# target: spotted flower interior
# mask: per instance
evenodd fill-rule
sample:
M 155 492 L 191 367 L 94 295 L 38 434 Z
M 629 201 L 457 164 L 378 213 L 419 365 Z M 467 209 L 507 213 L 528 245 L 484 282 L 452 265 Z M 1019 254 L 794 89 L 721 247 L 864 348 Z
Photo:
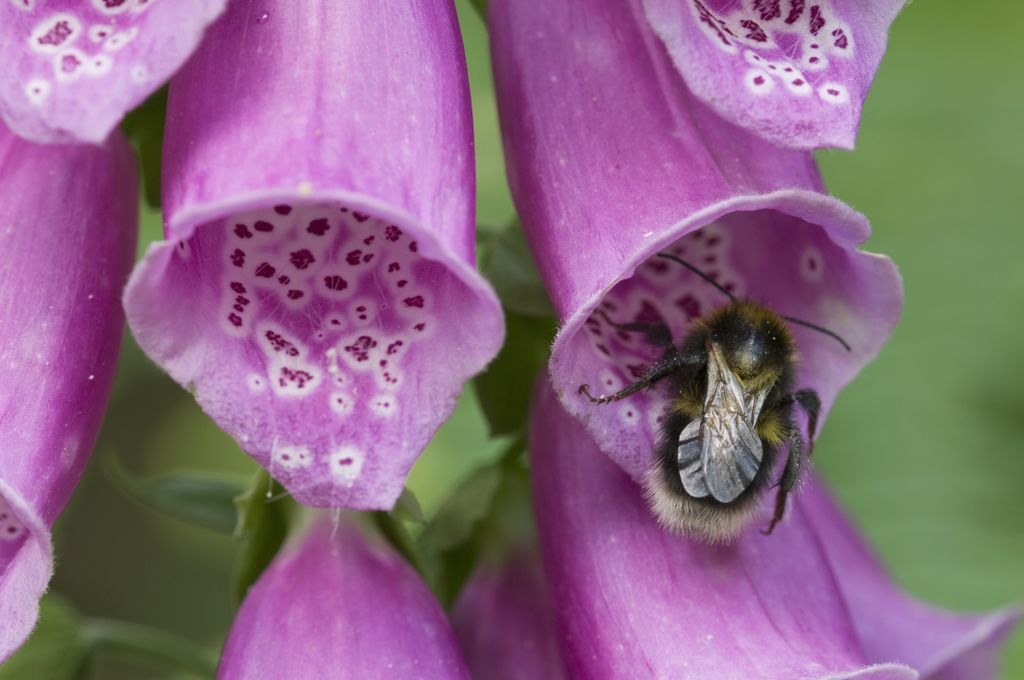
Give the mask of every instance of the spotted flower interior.
M 8 64 L 14 65 L 11 76 L 0 83 L 0 110 L 14 130 L 37 141 L 101 141 L 122 115 L 157 87 L 185 60 L 200 38 L 203 29 L 220 12 L 225 0 L 6 0 L 0 3 L 0 50 Z
M 556 345 L 551 374 L 570 411 L 583 418 L 602 449 L 639 480 L 648 467 L 669 396 L 663 384 L 613 403 L 593 405 L 577 392 L 581 384 L 588 384 L 594 394 L 611 394 L 638 380 L 665 350 L 652 344 L 642 331 L 621 329 L 617 325 L 632 323 L 668 326 L 675 344 L 680 345 L 694 321 L 730 301 L 727 296 L 680 265 L 652 253 L 631 276 L 614 285 L 578 329 L 568 329 Z M 700 269 L 736 297 L 758 301 L 779 313 L 801 318 L 834 330 L 855 346 L 865 332 L 852 322 L 845 290 L 862 275 L 851 266 L 851 256 L 832 242 L 819 227 L 772 210 L 731 213 L 657 251 L 675 255 Z M 825 377 L 828 369 L 851 361 L 851 355 L 831 338 L 791 325 L 798 342 L 800 387 L 816 387 L 828 403 L 835 389 Z
M 753 129 L 774 143 L 801 148 L 852 145 L 861 106 L 883 52 L 888 25 L 903 2 L 864 3 L 835 0 L 643 0 L 649 21 L 666 45 L 676 66 L 691 89 L 728 119 Z
M 4 497 L 0 494 L 0 574 L 4 574 L 26 539 L 27 529 Z
M 182 384 L 189 385 L 204 408 L 302 502 L 321 506 L 386 507 L 397 497 L 410 465 L 451 409 L 462 382 L 483 363 L 475 339 L 483 332 L 488 346 L 494 333 L 486 320 L 494 315 L 443 263 L 423 257 L 417 238 L 400 226 L 338 203 L 280 204 L 208 223 L 174 245 L 157 296 L 144 284 L 141 301 L 149 310 L 132 315 L 137 306 L 129 296 L 129 313 L 140 339 Z

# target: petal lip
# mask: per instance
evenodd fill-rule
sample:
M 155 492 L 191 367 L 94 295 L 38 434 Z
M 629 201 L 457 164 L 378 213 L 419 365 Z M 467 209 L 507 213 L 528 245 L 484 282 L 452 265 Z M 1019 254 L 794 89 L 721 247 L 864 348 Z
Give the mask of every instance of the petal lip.
M 846 600 L 820 540 L 799 498 L 791 517 L 770 538 L 750 529 L 731 546 L 710 546 L 664 531 L 649 513 L 639 487 L 599 450 L 580 423 L 561 408 L 549 385 L 538 384 L 530 426 L 531 475 L 544 566 L 552 596 L 560 639 L 573 677 L 710 677 L 728 679 L 754 677 L 902 680 L 918 677 L 912 667 L 891 663 L 872 665 L 861 645 Z
M 785 189 L 765 194 L 740 196 L 714 204 L 692 214 L 652 236 L 631 255 L 616 275 L 582 302 L 571 300 L 567 306 L 576 305 L 564 322 L 553 344 L 549 368 L 553 383 L 564 407 L 582 420 L 597 438 L 602 449 L 616 460 L 637 481 L 643 480 L 648 468 L 647 458 L 654 445 L 653 439 L 638 439 L 634 446 L 624 446 L 620 438 L 608 438 L 606 424 L 593 420 L 594 407 L 583 402 L 576 389 L 579 378 L 573 371 L 569 358 L 578 350 L 575 341 L 587 322 L 617 284 L 634 276 L 641 265 L 686 235 L 726 215 L 771 209 L 818 226 L 838 248 L 848 251 L 866 240 L 871 231 L 865 216 L 832 197 L 812 190 Z M 834 372 L 826 382 L 818 382 L 817 388 L 823 401 L 822 422 L 839 390 L 852 379 L 859 369 L 878 354 L 898 320 L 903 298 L 902 282 L 894 263 L 885 256 L 857 250 L 853 252 L 866 269 L 874 271 L 875 284 L 885 292 L 876 307 L 883 310 L 880 321 L 868 334 L 855 327 L 839 331 L 855 347 L 855 354 L 850 358 L 843 356 L 835 363 L 842 369 Z
M 25 501 L 17 491 L 0 478 L 0 496 L 15 514 L 27 531 L 25 542 L 0 576 L 0 664 L 4 661 L 25 642 L 34 627 L 39 614 L 39 600 L 45 592 L 53 572 L 53 548 L 49 528 L 31 505 Z
M 119 123 L 123 116 L 164 83 L 183 64 L 198 45 L 205 30 L 224 10 L 228 0 L 175 0 L 171 2 L 153 3 L 144 10 L 106 14 L 84 2 L 64 3 L 71 7 L 54 7 L 59 3 L 51 2 L 38 8 L 50 12 L 59 9 L 83 11 L 85 16 L 66 15 L 81 24 L 68 43 L 76 45 L 66 52 L 91 60 L 106 60 L 103 72 L 97 75 L 92 65 L 81 67 L 87 73 L 66 81 L 49 77 L 55 67 L 39 61 L 41 57 L 25 47 L 25 38 L 35 26 L 55 19 L 59 15 L 25 12 L 9 1 L 0 5 L 0 53 L 17 49 L 17 55 L 10 60 L 20 77 L 10 77 L 0 84 L 0 118 L 19 136 L 40 143 L 102 143 Z M 105 29 L 110 35 L 101 43 L 102 38 L 87 39 L 83 34 L 90 23 L 89 29 Z M 42 101 L 33 102 L 27 90 L 34 82 L 45 88 Z M 118 35 L 127 37 L 116 46 L 112 42 Z M 95 54 L 87 54 L 78 49 L 95 50 Z
M 723 296 L 684 271 L 655 276 L 652 257 L 664 249 L 704 248 L 724 282 L 730 276 L 738 297 L 750 297 L 778 312 L 823 326 L 843 336 L 855 351 L 847 353 L 830 339 L 806 329 L 793 328 L 799 349 L 798 382 L 819 392 L 826 411 L 838 392 L 880 348 L 898 319 L 903 291 L 894 266 L 887 258 L 853 251 L 870 233 L 864 217 L 826 194 L 811 153 L 780 148 L 724 119 L 686 88 L 635 0 L 619 3 L 587 0 L 528 3 L 495 0 L 489 5 L 493 60 L 510 187 L 544 283 L 564 324 L 553 346 L 549 372 L 564 406 L 584 421 L 602 448 L 638 481 L 648 468 L 660 414 L 654 391 L 638 393 L 615 405 L 593 406 L 575 391 L 582 384 L 624 387 L 656 359 L 650 347 L 618 337 L 601 310 L 618 323 L 663 321 L 678 343 L 694 319 L 726 302 Z M 551 24 L 565 27 L 559 35 L 547 30 Z
M 679 74 L 693 92 L 727 120 L 745 127 L 778 146 L 807 150 L 824 147 L 853 149 L 860 120 L 861 108 L 885 51 L 887 30 L 904 4 L 904 0 L 885 0 L 863 3 L 838 1 L 793 5 L 776 14 L 735 2 L 729 6 L 679 0 L 641 0 L 649 26 L 661 39 Z
M 933 660 L 922 672 L 922 678 L 940 678 L 944 680 L 968 680 L 975 676 L 972 668 L 962 672 L 956 667 L 975 652 L 985 656 L 990 656 L 989 648 L 1000 646 L 1019 623 L 1024 612 L 1021 604 L 1017 604 L 980 616 L 974 628 L 967 634 Z
M 130 325 L 142 348 L 180 383 L 191 388 L 205 411 L 304 504 L 382 510 L 392 506 L 414 461 L 453 407 L 463 383 L 496 355 L 504 334 L 500 303 L 487 282 L 475 270 L 472 132 L 466 67 L 453 3 L 428 0 L 384 4 L 363 0 L 285 2 L 269 0 L 258 7 L 234 2 L 170 87 L 162 173 L 166 242 L 152 248 L 132 277 L 124 298 Z M 307 219 L 327 219 L 331 225 L 311 229 Z

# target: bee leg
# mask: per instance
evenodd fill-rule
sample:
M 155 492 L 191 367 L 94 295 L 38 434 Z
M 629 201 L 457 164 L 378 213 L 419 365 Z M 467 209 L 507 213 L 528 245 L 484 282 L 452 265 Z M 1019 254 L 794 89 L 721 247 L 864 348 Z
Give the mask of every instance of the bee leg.
M 641 332 L 645 334 L 645 338 L 649 344 L 659 347 L 666 348 L 673 347 L 671 332 L 667 325 L 663 323 L 656 323 L 656 324 L 641 322 L 621 323 L 617 322 L 610 318 L 604 310 L 598 310 L 598 314 L 608 323 L 616 329 L 620 331 L 629 332 Z
M 808 452 L 809 457 L 813 452 L 814 443 L 817 427 L 817 423 L 821 405 L 821 402 L 817 392 L 812 389 L 807 388 L 796 391 L 792 396 L 794 400 L 804 411 L 807 415 L 808 419 L 808 439 L 809 437 Z
M 789 434 L 790 445 L 786 463 L 776 496 L 774 512 L 773 517 L 767 529 L 761 532 L 765 535 L 770 535 L 778 523 L 782 521 L 785 513 L 787 497 L 793 490 L 799 480 L 802 470 L 802 454 L 803 444 L 802 437 L 797 427 L 791 427 Z
M 675 347 L 670 345 L 664 356 L 647 371 L 638 381 L 611 395 L 595 397 L 589 392 L 589 385 L 585 384 L 580 385 L 578 392 L 586 397 L 595 404 L 602 404 L 620 400 L 649 387 L 671 374 L 682 369 L 696 367 L 706 363 L 706 352 L 681 353 Z

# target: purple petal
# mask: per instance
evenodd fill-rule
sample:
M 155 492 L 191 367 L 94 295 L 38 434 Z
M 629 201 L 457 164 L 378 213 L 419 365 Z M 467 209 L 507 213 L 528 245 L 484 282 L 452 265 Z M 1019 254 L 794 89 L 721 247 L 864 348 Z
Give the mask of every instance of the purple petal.
M 650 515 L 638 486 L 598 450 L 584 428 L 563 410 L 548 385 L 536 393 L 530 433 L 535 504 L 544 563 L 571 676 L 583 678 L 866 678 L 891 680 L 917 678 L 912 668 L 892 663 L 868 665 L 828 560 L 804 512 L 797 506 L 792 519 L 769 537 L 751 531 L 729 547 L 711 547 L 664 531 Z
M 452 611 L 453 625 L 473 677 L 494 680 L 560 680 L 568 678 L 556 640 L 554 617 L 538 559 L 533 554 L 512 556 L 502 563 L 486 562 L 480 565 L 461 593 Z
M 74 489 L 97 435 L 113 377 L 124 323 L 118 297 L 134 258 L 137 223 L 137 189 L 132 153 L 121 135 L 114 135 L 103 147 L 34 145 L 20 139 L 0 125 L 0 249 L 6 261 L 0 272 L 0 471 L 0 663 L 28 637 L 38 614 L 38 603 L 52 572 L 52 551 L 49 530 Z
M 301 502 L 312 505 L 386 509 L 397 499 L 411 464 L 453 408 L 463 382 L 498 352 L 503 332 L 500 308 L 491 288 L 474 269 L 473 158 L 467 78 L 454 10 L 448 2 L 379 3 L 369 0 L 261 3 L 259 11 L 235 2 L 171 86 L 163 176 L 168 241 L 153 247 L 135 273 L 125 296 L 129 322 L 142 348 L 180 383 L 189 387 L 206 411 Z
M 830 336 L 794 326 L 800 357 L 797 386 L 817 389 L 826 411 L 837 393 L 880 348 L 898 318 L 902 299 L 899 277 L 889 259 L 855 250 L 871 231 L 865 218 L 825 193 L 810 154 L 781 150 L 720 118 L 684 88 L 638 10 L 627 3 L 551 0 L 544 3 L 492 2 L 490 22 L 497 88 L 513 194 L 544 281 L 565 324 L 555 342 L 550 367 L 553 384 L 568 412 L 582 419 L 602 449 L 638 481 L 646 473 L 666 398 L 654 389 L 613 404 L 594 406 L 577 392 L 583 383 L 604 394 L 632 382 L 660 353 L 639 333 L 617 332 L 609 322 L 665 322 L 678 344 L 694 319 L 727 302 L 727 297 L 688 271 L 654 255 L 668 251 L 691 261 L 738 297 L 750 297 L 785 315 L 801 318 L 839 333 L 853 348 L 848 353 Z
M 999 648 L 1022 614 L 1017 608 L 976 615 L 957 614 L 936 608 L 909 597 L 895 586 L 869 548 L 842 514 L 821 483 L 810 484 L 801 498 L 801 503 L 824 547 L 847 603 L 868 658 L 873 660 L 896 659 L 921 669 L 923 678 L 938 680 L 971 680 L 996 677 Z
M 905 0 L 641 0 L 649 23 L 664 43 L 687 87 L 725 119 L 744 127 L 781 146 L 806 149 L 828 146 L 853 148 L 862 106 L 885 49 L 888 29 Z
M 0 82 L 0 115 L 16 134 L 40 142 L 102 142 L 125 114 L 166 81 L 192 53 L 206 28 L 221 12 L 227 0 L 9 0 L 0 4 L 0 57 L 5 63 L 7 76 Z
M 299 544 L 279 554 L 250 591 L 238 613 L 223 652 L 218 676 L 220 680 L 242 679 L 327 678 L 334 680 L 380 678 L 465 679 L 469 676 L 444 613 L 423 582 L 400 556 L 384 544 L 367 542 L 351 518 L 344 517 L 336 528 L 321 518 Z

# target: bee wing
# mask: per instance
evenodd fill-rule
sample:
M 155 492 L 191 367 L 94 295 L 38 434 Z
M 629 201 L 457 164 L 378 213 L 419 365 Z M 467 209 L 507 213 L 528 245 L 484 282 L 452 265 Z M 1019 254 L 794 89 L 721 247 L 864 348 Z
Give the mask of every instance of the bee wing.
M 720 502 L 727 503 L 733 501 L 750 485 L 757 473 L 763 456 L 763 445 L 754 428 L 767 393 L 763 391 L 752 395 L 745 394 L 740 381 L 729 368 L 717 347 L 713 343 L 709 351 L 707 390 L 703 418 L 689 423 L 680 436 L 678 459 L 681 480 L 688 494 L 695 497 L 711 496 Z

